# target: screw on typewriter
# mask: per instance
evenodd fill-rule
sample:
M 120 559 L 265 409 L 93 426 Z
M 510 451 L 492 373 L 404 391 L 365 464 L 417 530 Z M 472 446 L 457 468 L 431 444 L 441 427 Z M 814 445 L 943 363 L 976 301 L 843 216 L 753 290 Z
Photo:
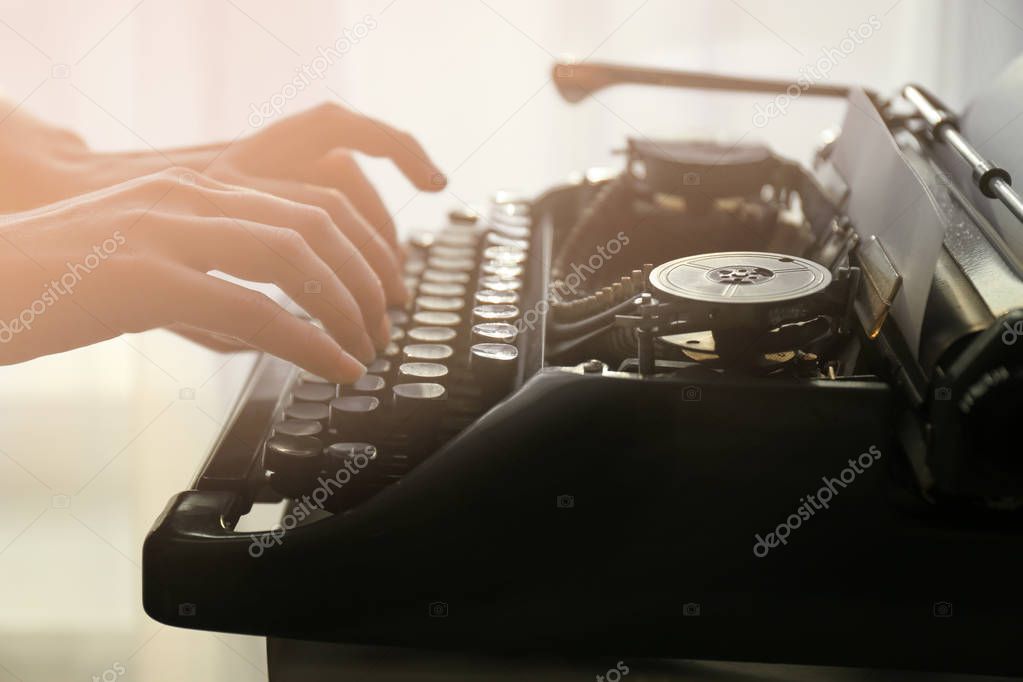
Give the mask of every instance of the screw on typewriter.
M 616 324 L 635 330 L 639 373 L 646 376 L 657 372 L 658 345 L 676 348 L 692 359 L 731 369 L 755 371 L 776 366 L 778 362 L 817 357 L 802 350 L 826 345 L 851 329 L 852 303 L 860 272 L 855 268 L 841 268 L 835 276 L 826 268 L 816 262 L 782 254 L 759 252 L 723 252 L 684 257 L 667 262 L 651 270 L 648 284 L 661 298 L 647 292 L 637 296 L 635 313 L 616 315 Z

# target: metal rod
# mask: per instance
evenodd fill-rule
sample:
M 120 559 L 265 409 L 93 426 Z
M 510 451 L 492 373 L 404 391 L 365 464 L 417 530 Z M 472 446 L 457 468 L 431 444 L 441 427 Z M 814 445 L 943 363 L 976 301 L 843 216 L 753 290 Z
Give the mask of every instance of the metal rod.
M 986 197 L 999 199 L 1019 221 L 1023 223 L 1023 199 L 1011 188 L 1012 180 L 1008 172 L 988 161 L 972 146 L 959 130 L 957 117 L 933 95 L 921 86 L 911 84 L 904 87 L 903 95 L 917 110 L 930 127 L 931 132 L 935 139 L 948 145 L 970 166 L 974 182 Z
M 783 94 L 795 86 L 801 95 L 843 98 L 854 88 L 849 86 L 811 83 L 805 89 L 802 84 L 791 80 L 780 80 L 726 76 L 700 72 L 634 67 L 614 64 L 583 62 L 579 63 L 557 62 L 553 67 L 553 80 L 561 96 L 569 102 L 579 102 L 589 94 L 611 86 L 623 84 L 643 84 L 678 88 Z M 867 90 L 868 95 L 874 96 L 872 92 Z

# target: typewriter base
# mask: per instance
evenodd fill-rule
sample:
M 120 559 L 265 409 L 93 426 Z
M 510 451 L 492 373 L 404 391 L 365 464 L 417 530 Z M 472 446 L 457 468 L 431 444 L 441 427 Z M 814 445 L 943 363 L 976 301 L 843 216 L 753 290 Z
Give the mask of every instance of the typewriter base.
M 866 669 L 858 671 L 843 668 L 794 665 L 658 659 L 625 659 L 606 656 L 578 659 L 523 657 L 492 657 L 390 647 L 363 646 L 271 638 L 267 642 L 269 682 L 305 682 L 324 679 L 363 680 L 370 682 L 420 682 L 425 679 L 452 682 L 543 680 L 550 682 L 565 682 L 590 679 L 603 674 L 605 679 L 616 679 L 606 673 L 622 663 L 630 672 L 620 678 L 636 682 L 722 682 L 728 680 L 757 680 L 761 682 L 825 682 L 829 680 L 876 682 L 979 682 L 993 678 L 971 675 L 920 673 Z

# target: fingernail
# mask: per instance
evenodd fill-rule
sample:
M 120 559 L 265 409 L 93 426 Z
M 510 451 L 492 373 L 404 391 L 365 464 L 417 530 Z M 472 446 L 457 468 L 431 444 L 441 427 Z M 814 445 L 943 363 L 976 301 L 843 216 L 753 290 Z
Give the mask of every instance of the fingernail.
M 353 382 L 365 375 L 367 371 L 366 365 L 359 361 L 353 356 L 342 349 L 339 349 L 339 357 L 338 368 L 329 378 L 337 383 L 343 384 Z

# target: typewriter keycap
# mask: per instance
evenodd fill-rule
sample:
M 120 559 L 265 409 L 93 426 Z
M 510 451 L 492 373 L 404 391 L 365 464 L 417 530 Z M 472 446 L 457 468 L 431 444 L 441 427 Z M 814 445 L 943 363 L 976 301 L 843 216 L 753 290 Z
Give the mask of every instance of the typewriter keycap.
M 390 337 L 391 342 L 399 343 L 404 340 L 406 335 L 405 330 L 400 327 L 392 327 Z
M 340 437 L 347 440 L 372 439 L 377 425 L 377 417 L 380 407 L 380 401 L 377 397 L 365 395 L 339 397 L 330 403 L 330 426 L 338 433 Z
M 393 387 L 393 394 L 395 406 L 399 411 L 399 417 L 408 415 L 423 408 L 426 404 L 435 404 L 447 398 L 446 390 L 441 384 L 432 382 L 399 383 Z
M 408 315 L 405 311 L 398 309 L 389 309 L 387 312 L 388 317 L 392 325 L 406 325 L 409 319 Z
M 414 277 L 420 276 L 426 268 L 426 265 L 424 261 L 416 259 L 417 260 L 410 260 L 405 263 L 404 269 L 404 273 L 409 276 Z
M 406 362 L 415 362 L 419 361 L 434 362 L 444 360 L 450 358 L 453 354 L 453 350 L 450 345 L 430 343 L 428 344 L 410 344 L 405 346 L 403 350 L 403 355 Z
M 518 331 L 514 325 L 506 323 L 493 322 L 491 323 L 483 323 L 474 325 L 472 329 L 472 340 L 474 344 L 487 343 L 496 343 L 513 344 L 517 337 Z
M 476 249 L 469 246 L 456 246 L 438 245 L 430 250 L 430 256 L 452 259 L 474 259 L 476 256 Z
M 448 343 L 454 340 L 457 336 L 455 329 L 448 327 L 413 327 L 408 331 L 407 336 L 409 340 L 424 343 Z
M 522 287 L 522 281 L 519 279 L 508 279 L 492 275 L 487 275 L 480 278 L 479 283 L 481 289 L 489 289 L 499 291 L 519 291 Z
M 519 315 L 519 310 L 515 305 L 499 304 L 487 304 L 474 307 L 472 313 L 473 325 L 490 322 L 509 322 L 515 320 Z
M 518 303 L 519 297 L 517 293 L 513 291 L 498 291 L 487 289 L 477 291 L 474 298 L 476 305 L 501 304 L 514 305 Z
M 479 219 L 479 215 L 475 210 L 468 208 L 455 208 L 448 212 L 448 217 L 451 222 L 462 225 L 475 225 Z
M 453 297 L 463 297 L 466 293 L 465 285 L 457 283 L 425 282 L 420 285 L 418 293 L 422 296 Z
M 319 438 L 309 436 L 275 435 L 268 440 L 264 452 L 264 467 L 287 480 L 286 489 L 293 490 L 297 484 L 315 479 L 323 466 L 323 445 Z
M 531 232 L 530 228 L 524 225 L 517 225 L 505 223 L 499 223 L 491 225 L 491 231 L 506 237 L 515 239 L 528 240 Z
M 442 270 L 426 269 L 421 276 L 424 283 L 432 282 L 439 283 L 451 283 L 466 284 L 470 281 L 471 277 L 468 272 L 461 272 Z
M 448 368 L 443 364 L 428 362 L 408 362 L 399 366 L 398 373 L 398 380 L 404 382 L 431 382 L 445 385 L 449 372 Z
M 423 296 L 419 296 L 416 300 L 416 307 L 418 311 L 427 311 L 456 312 L 465 307 L 465 303 L 464 299 L 457 297 Z
M 391 363 L 387 359 L 377 358 L 367 365 L 367 373 L 380 375 L 389 373 L 391 367 Z
M 428 230 L 418 230 L 410 235 L 408 239 L 408 243 L 410 247 L 421 249 L 428 249 L 436 242 L 436 233 Z
M 497 399 L 511 391 L 517 369 L 518 350 L 515 346 L 504 343 L 480 343 L 471 346 L 469 365 L 472 372 L 483 392 L 485 398 L 492 400 Z
M 476 260 L 469 258 L 462 258 L 454 259 L 438 257 L 430 257 L 428 261 L 429 268 L 443 271 L 466 272 L 470 272 L 476 268 Z
M 494 276 L 500 279 L 509 280 L 520 278 L 524 270 L 522 266 L 518 265 L 510 265 L 502 263 L 499 261 L 486 261 L 481 266 L 481 273 L 485 276 Z
M 397 358 L 400 354 L 400 348 L 395 342 L 390 342 L 381 353 L 384 358 L 390 360 Z
M 372 374 L 365 374 L 353 383 L 341 387 L 342 396 L 347 396 L 353 394 L 362 394 L 375 395 L 380 393 L 386 386 L 386 382 L 382 377 Z
M 333 382 L 307 371 L 301 371 L 298 377 L 299 383 L 306 384 L 312 383 L 319 384 L 329 384 Z
M 471 228 L 456 228 L 452 227 L 444 230 L 437 235 L 436 244 L 451 247 L 472 247 L 476 245 L 479 235 L 477 231 Z
M 456 313 L 451 312 L 433 311 L 421 311 L 414 314 L 412 319 L 415 324 L 421 326 L 435 326 L 456 327 L 460 325 L 462 321 L 461 316 Z
M 507 246 L 491 246 L 484 249 L 483 256 L 484 259 L 504 264 L 512 264 L 517 265 L 523 263 L 526 259 L 526 252 L 520 249 Z
M 334 384 L 320 383 L 305 383 L 295 387 L 292 392 L 292 397 L 295 402 L 321 402 L 325 403 L 337 397 L 337 389 Z
M 325 403 L 317 402 L 296 402 L 284 409 L 284 415 L 286 419 L 291 419 L 318 422 L 325 426 L 328 423 L 330 411 Z
M 324 430 L 321 422 L 292 419 L 286 419 L 274 425 L 273 432 L 274 435 L 281 435 L 298 437 L 301 436 L 318 436 Z
M 520 251 L 527 251 L 529 247 L 529 242 L 525 239 L 517 239 L 492 231 L 487 234 L 486 241 L 487 246 L 501 246 Z

